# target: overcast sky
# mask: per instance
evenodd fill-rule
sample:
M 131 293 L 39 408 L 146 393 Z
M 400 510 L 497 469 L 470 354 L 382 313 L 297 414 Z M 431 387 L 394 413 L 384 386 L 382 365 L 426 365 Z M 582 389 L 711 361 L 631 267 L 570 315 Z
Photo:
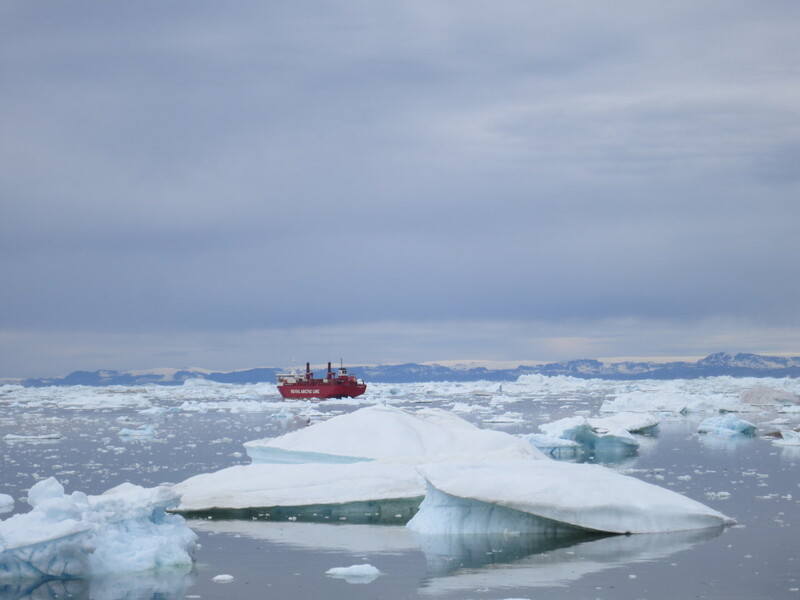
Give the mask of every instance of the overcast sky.
M 0 377 L 55 375 L 77 370 L 196 366 L 219 370 L 344 359 L 349 364 L 466 359 L 523 361 L 630 356 L 698 356 L 717 351 L 800 354 L 800 2 L 787 1 L 405 1 L 141 2 L 5 0 L 0 15 Z

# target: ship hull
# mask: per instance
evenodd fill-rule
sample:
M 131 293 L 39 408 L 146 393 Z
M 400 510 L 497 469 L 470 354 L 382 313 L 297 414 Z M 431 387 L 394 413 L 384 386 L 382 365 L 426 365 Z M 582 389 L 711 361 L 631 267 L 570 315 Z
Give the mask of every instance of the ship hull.
M 366 390 L 366 385 L 362 384 L 346 382 L 347 383 L 328 383 L 298 382 L 298 383 L 278 385 L 278 389 L 283 398 L 290 399 L 319 399 L 350 398 L 362 395 Z

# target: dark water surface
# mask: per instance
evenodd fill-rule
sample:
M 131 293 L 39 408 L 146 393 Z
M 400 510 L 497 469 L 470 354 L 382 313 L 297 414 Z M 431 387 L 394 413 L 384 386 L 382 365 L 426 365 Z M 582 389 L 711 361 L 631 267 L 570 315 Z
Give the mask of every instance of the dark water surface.
M 188 521 L 201 540 L 192 574 L 136 574 L 91 581 L 15 583 L 0 585 L 0 598 L 47 600 L 58 598 L 145 599 L 380 598 L 556 598 L 560 599 L 629 598 L 729 598 L 800 599 L 800 450 L 773 445 L 768 438 L 722 439 L 695 433 L 703 415 L 665 415 L 656 436 L 642 438 L 638 455 L 617 461 L 611 467 L 690 496 L 738 520 L 736 527 L 666 535 L 613 536 L 573 540 L 549 540 L 528 536 L 417 537 L 401 526 L 202 519 Z M 125 481 L 150 486 L 249 462 L 241 443 L 249 440 L 275 436 L 334 414 L 354 410 L 367 402 L 283 405 L 266 396 L 261 412 L 240 412 L 235 403 L 202 411 L 203 398 L 188 406 L 162 390 L 147 399 L 148 405 L 168 409 L 157 414 L 140 414 L 141 404 L 104 409 L 102 404 L 66 409 L 53 402 L 16 402 L 13 390 L 5 389 L 0 435 L 59 433 L 60 440 L 2 442 L 1 492 L 17 498 L 16 512 L 25 512 L 24 493 L 37 480 L 53 475 L 70 490 L 98 494 Z M 606 393 L 544 394 L 503 405 L 456 390 L 398 386 L 381 399 L 408 408 L 427 405 L 451 408 L 455 403 L 482 404 L 487 409 L 462 414 L 480 425 L 516 433 L 535 432 L 537 424 L 578 413 L 595 415 Z M 326 575 L 328 569 L 366 563 L 376 566 L 382 574 L 371 581 L 351 582 Z M 153 435 L 130 439 L 119 435 L 119 429 L 153 425 Z M 765 423 L 776 416 L 767 411 L 741 417 Z M 234 576 L 230 583 L 216 583 L 211 580 L 222 573 Z

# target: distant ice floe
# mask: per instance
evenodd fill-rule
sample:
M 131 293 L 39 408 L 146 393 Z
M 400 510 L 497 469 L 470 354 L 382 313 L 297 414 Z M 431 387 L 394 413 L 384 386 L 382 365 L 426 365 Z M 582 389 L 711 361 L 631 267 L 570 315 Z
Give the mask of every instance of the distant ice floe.
M 423 493 L 425 498 L 408 527 L 420 533 L 462 533 L 580 531 L 616 533 L 661 532 L 720 526 L 732 520 L 684 496 L 598 466 L 565 464 L 553 461 L 531 446 L 530 441 L 497 431 L 483 430 L 444 410 L 423 409 L 414 413 L 390 406 L 373 406 L 272 439 L 245 444 L 253 458 L 280 462 L 243 465 L 188 479 L 172 488 L 182 496 L 179 512 L 221 512 L 260 508 L 259 516 L 287 518 L 282 508 L 300 509 L 301 516 L 318 514 L 348 518 L 361 510 L 390 512 L 380 503 L 407 501 L 408 516 L 413 514 Z
M 753 387 L 745 390 L 741 394 L 741 401 L 746 404 L 753 405 L 773 405 L 792 406 L 800 404 L 800 397 L 792 392 L 764 385 L 757 385 Z
M 61 439 L 62 435 L 59 433 L 46 433 L 48 434 L 30 435 L 7 434 L 2 438 L 6 441 L 12 442 L 23 441 L 31 441 L 54 440 Z
M 739 436 L 751 436 L 755 435 L 756 425 L 750 422 L 731 414 L 718 416 L 708 418 L 701 422 L 698 427 L 698 432 L 704 434 L 708 434 L 726 437 Z
M 674 380 L 654 382 L 644 381 L 631 384 L 629 390 L 618 393 L 612 398 L 605 400 L 600 408 L 601 412 L 653 412 L 676 413 L 729 412 L 754 412 L 769 407 L 782 412 L 790 412 L 800 407 L 800 398 L 798 394 L 796 381 L 791 379 L 767 379 L 719 377 L 697 380 Z
M 118 436 L 125 438 L 152 438 L 155 434 L 155 428 L 151 425 L 142 425 L 134 429 L 123 428 L 118 431 Z
M 27 513 L 14 515 L 0 523 L 0 579 L 49 578 L 64 579 L 93 577 L 115 573 L 145 571 L 162 568 L 183 569 L 186 573 L 191 568 L 196 536 L 179 515 L 166 515 L 166 510 L 177 505 L 179 496 L 165 485 L 148 489 L 125 483 L 96 497 L 77 492 L 67 495 L 59 482 L 51 477 L 34 485 L 28 492 L 28 503 L 33 509 Z

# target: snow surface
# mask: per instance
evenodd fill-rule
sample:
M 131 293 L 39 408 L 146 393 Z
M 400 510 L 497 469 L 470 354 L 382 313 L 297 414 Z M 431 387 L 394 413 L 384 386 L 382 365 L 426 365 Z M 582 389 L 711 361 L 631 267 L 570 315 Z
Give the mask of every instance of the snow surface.
M 419 498 L 424 495 L 425 485 L 413 465 L 370 461 L 345 464 L 256 464 L 235 466 L 212 473 L 194 476 L 172 487 L 182 497 L 178 510 L 183 512 L 284 506 L 293 507 L 326 504 L 342 504 L 375 500 Z
M 493 458 L 545 458 L 543 454 L 516 437 L 504 432 L 479 428 L 454 414 L 441 409 L 427 408 L 412 412 L 388 405 L 377 405 L 364 408 L 276 438 L 248 442 L 243 444 L 254 462 L 351 462 L 363 460 L 376 460 L 414 464 L 425 462 L 470 458 L 481 460 Z
M 178 496 L 166 486 L 147 489 L 130 484 L 122 484 L 98 496 L 89 496 L 78 491 L 67 495 L 59 482 L 53 477 L 36 483 L 28 492 L 28 503 L 33 509 L 27 513 L 14 515 L 0 523 L 0 579 L 89 577 L 113 573 L 144 571 L 167 567 L 190 568 L 196 537 L 179 515 L 166 515 L 165 510 L 178 504 Z
M 419 511 L 407 526 L 414 531 L 426 534 L 537 532 L 559 534 L 570 528 L 612 533 L 658 533 L 717 527 L 734 522 L 730 518 L 700 503 L 674 492 L 616 472 L 598 465 L 575 464 L 552 461 L 516 461 L 473 463 L 429 464 L 419 468 L 428 483 L 428 490 Z

